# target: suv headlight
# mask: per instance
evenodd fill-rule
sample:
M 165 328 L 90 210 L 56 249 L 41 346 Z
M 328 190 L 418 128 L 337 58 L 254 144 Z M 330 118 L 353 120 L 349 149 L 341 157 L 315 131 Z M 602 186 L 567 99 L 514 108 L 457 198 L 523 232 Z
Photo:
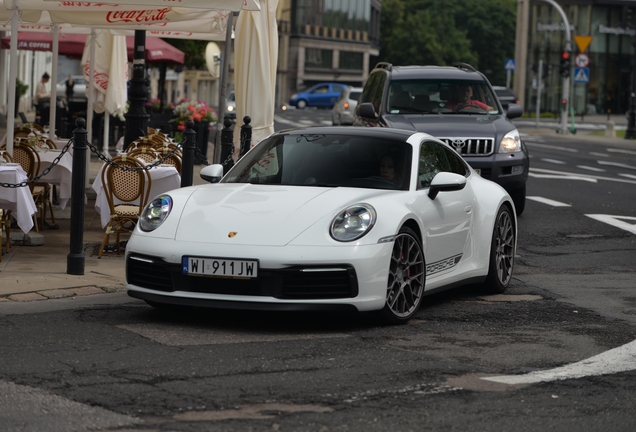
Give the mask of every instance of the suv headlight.
M 173 203 L 172 198 L 168 195 L 160 195 L 153 199 L 144 209 L 139 220 L 139 226 L 142 231 L 146 232 L 150 232 L 156 229 L 163 223 L 170 213 Z
M 513 129 L 513 130 L 507 133 L 502 139 L 499 146 L 499 153 L 505 153 L 519 151 L 521 150 L 521 141 L 519 133 L 517 129 Z
M 330 231 L 331 237 L 338 241 L 345 242 L 353 241 L 360 238 L 370 231 L 374 225 L 376 220 L 376 212 L 374 208 L 367 204 L 356 204 L 340 212 L 333 220 L 331 224 Z

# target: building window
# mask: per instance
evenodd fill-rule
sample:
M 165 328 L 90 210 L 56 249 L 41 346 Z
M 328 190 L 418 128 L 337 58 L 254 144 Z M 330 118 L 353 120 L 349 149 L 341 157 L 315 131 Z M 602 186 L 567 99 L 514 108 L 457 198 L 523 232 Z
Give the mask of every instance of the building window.
M 332 68 L 333 54 L 332 50 L 321 49 L 315 48 L 305 48 L 305 68 L 313 68 L 330 69 Z
M 362 71 L 363 67 L 363 53 L 353 52 L 339 51 L 339 69 L 354 70 Z

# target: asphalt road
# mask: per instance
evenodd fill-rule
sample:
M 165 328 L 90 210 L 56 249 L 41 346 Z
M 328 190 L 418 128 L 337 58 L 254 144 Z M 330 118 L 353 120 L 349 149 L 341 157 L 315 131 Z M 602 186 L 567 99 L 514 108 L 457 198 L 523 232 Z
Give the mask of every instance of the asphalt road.
M 621 174 L 635 174 L 636 154 L 617 152 L 601 144 L 528 135 L 532 168 L 527 194 L 532 197 L 519 221 L 518 253 L 514 281 L 506 296 L 483 296 L 470 287 L 428 297 L 415 319 L 405 326 L 383 327 L 364 315 L 302 314 L 189 311 L 179 314 L 155 310 L 121 293 L 41 302 L 0 304 L 0 430 L 57 431 L 109 430 L 226 431 L 248 430 L 339 431 L 477 430 L 482 431 L 636 431 L 636 314 L 636 234 L 628 228 L 636 223 L 635 179 Z M 276 127 L 329 123 L 328 111 L 306 110 L 279 114 Z M 504 384 L 500 376 L 535 380 L 525 384 Z

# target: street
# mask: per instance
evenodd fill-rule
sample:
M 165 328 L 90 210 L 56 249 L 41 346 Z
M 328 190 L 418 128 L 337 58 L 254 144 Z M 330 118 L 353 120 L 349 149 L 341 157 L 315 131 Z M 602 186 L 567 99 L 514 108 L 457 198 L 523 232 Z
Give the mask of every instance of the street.
M 594 140 L 535 133 L 529 125 L 519 128 L 532 156 L 525 211 L 518 221 L 518 244 L 514 280 L 505 295 L 487 296 L 470 286 L 427 297 L 416 318 L 403 326 L 381 326 L 367 315 L 196 310 L 184 310 L 178 313 L 155 309 L 122 293 L 24 303 L 0 302 L 0 431 L 59 431 L 108 430 L 172 431 L 237 430 L 351 431 L 466 430 L 491 431 L 632 431 L 636 429 L 636 201 L 636 145 L 629 141 L 619 147 Z M 276 112 L 276 130 L 293 127 L 331 124 L 329 110 L 306 109 Z

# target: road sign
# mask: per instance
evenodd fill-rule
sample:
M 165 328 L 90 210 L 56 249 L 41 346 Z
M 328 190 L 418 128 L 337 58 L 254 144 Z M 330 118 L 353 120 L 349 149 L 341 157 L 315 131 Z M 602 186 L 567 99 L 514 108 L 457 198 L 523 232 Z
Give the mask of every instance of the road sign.
M 505 70 L 515 70 L 516 65 L 515 64 L 515 60 L 513 59 L 507 59 L 505 63 Z
M 592 40 L 592 36 L 574 36 L 575 41 L 581 53 L 584 53 L 589 46 Z
M 589 68 L 575 68 L 574 71 L 574 82 L 577 83 L 589 83 Z
M 575 57 L 575 66 L 579 68 L 585 68 L 589 66 L 589 64 L 590 60 L 588 55 L 583 53 L 579 54 Z

